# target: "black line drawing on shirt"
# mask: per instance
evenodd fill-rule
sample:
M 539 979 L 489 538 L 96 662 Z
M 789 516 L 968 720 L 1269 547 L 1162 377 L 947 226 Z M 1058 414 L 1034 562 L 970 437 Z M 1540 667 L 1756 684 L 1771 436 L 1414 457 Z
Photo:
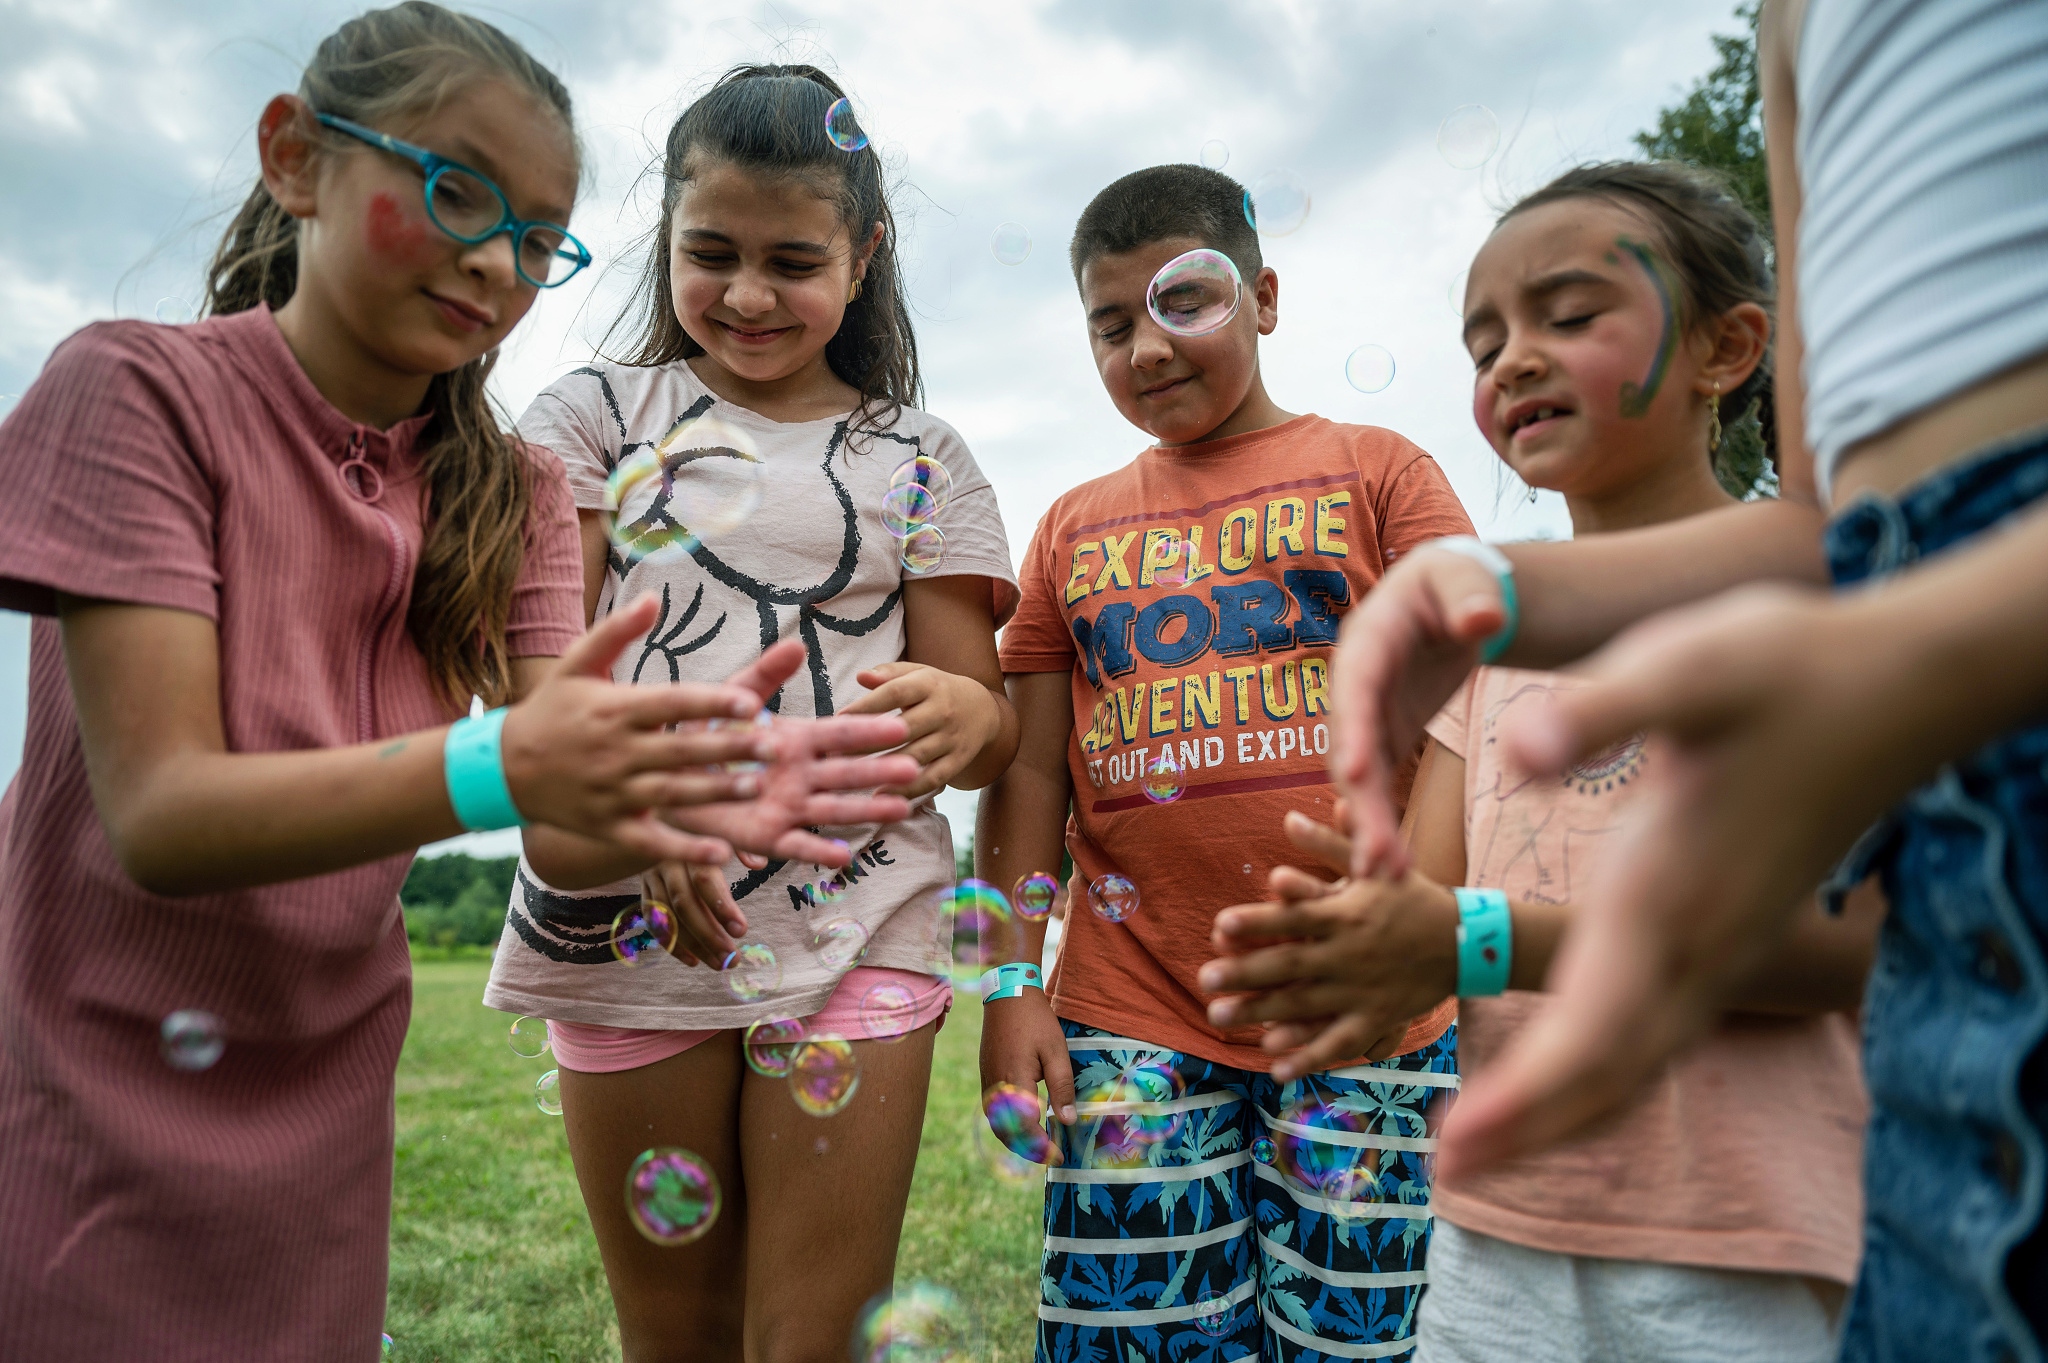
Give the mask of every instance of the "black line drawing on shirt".
M 531 950 L 551 960 L 566 964 L 603 964 L 616 959 L 611 946 L 612 925 L 620 912 L 640 905 L 640 895 L 575 896 L 558 893 L 532 880 L 521 866 L 517 873 L 518 892 L 508 909 L 508 923 Z
M 1584 852 L 1592 841 L 1613 832 L 1615 825 L 1564 829 L 1557 865 L 1545 861 L 1539 842 L 1559 810 L 1549 801 L 1561 785 L 1583 796 L 1606 795 L 1625 785 L 1640 771 L 1644 744 L 1639 736 L 1575 767 L 1558 783 L 1528 778 L 1513 780 L 1496 764 L 1493 789 L 1477 793 L 1471 828 L 1485 827 L 1483 845 L 1467 850 L 1475 884 L 1505 885 L 1526 856 L 1531 864 L 1529 888 L 1522 893 L 1529 900 L 1547 903 L 1570 903 L 1573 895 L 1573 850 Z M 1556 687 L 1528 682 L 1487 708 L 1479 723 L 1482 747 L 1498 743 L 1498 724 L 1509 709 L 1528 698 L 1552 694 Z M 1520 797 L 1527 792 L 1543 812 L 1533 823 Z
M 681 681 L 680 659 L 708 645 L 720 632 L 727 617 L 722 615 L 703 632 L 686 643 L 678 645 L 674 642 L 693 622 L 703 601 L 704 587 L 699 584 L 688 606 L 665 634 L 671 608 L 671 585 L 662 584 L 660 612 L 648 635 L 643 652 L 633 671 L 632 681 L 637 684 L 649 659 L 658 653 L 666 660 L 670 682 Z

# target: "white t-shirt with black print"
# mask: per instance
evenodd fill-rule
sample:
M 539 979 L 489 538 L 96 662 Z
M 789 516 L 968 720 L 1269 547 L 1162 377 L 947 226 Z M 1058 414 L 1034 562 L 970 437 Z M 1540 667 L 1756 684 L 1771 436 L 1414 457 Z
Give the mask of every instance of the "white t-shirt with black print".
M 886 532 L 880 514 L 893 471 L 917 453 L 936 458 L 950 474 L 951 495 L 933 520 L 945 537 L 944 557 L 928 576 L 969 575 L 989 578 L 998 625 L 1014 610 L 1018 592 L 995 493 L 957 433 L 942 421 L 909 407 L 880 433 L 855 433 L 853 416 L 781 424 L 714 397 L 683 362 L 648 368 L 595 362 L 550 385 L 519 420 L 519 434 L 562 458 L 578 508 L 604 509 L 607 478 L 622 460 L 660 443 L 681 419 L 709 417 L 739 431 L 762 463 L 759 509 L 733 526 L 718 500 L 734 486 L 731 458 L 691 459 L 689 435 L 671 443 L 661 462 L 667 473 L 630 490 L 618 520 L 640 527 L 666 526 L 675 508 L 694 508 L 698 522 L 662 551 L 641 557 L 614 546 L 598 610 L 651 593 L 661 602 L 654 628 L 622 654 L 613 670 L 618 682 L 720 681 L 738 672 L 779 639 L 798 638 L 807 646 L 808 660 L 769 706 L 791 718 L 839 714 L 866 692 L 853 679 L 864 669 L 903 658 L 906 645 L 901 542 Z M 572 894 L 541 883 L 523 857 L 484 1002 L 493 1007 L 566 1021 L 648 1029 L 709 1029 L 746 1026 L 765 1016 L 806 1016 L 823 1006 L 839 978 L 812 945 L 815 926 L 839 917 L 857 918 L 871 936 L 863 965 L 932 972 L 941 968 L 941 895 L 954 877 L 948 821 L 925 799 L 901 823 L 820 830 L 849 844 L 856 858 L 844 872 L 777 860 L 760 872 L 732 862 L 727 878 L 750 927 L 745 940 L 769 945 L 782 965 L 782 984 L 767 1000 L 737 1001 L 720 974 L 657 954 L 630 967 L 616 960 L 609 939 L 614 916 L 639 902 L 638 878 Z

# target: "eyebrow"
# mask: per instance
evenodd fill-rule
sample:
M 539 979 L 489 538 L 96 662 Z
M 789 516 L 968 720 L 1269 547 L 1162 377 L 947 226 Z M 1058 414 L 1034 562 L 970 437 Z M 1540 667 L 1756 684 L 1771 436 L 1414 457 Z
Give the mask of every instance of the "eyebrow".
M 801 240 L 791 240 L 776 243 L 769 249 L 777 251 L 789 251 L 826 256 L 833 252 L 829 243 L 824 244 Z M 702 228 L 686 228 L 676 234 L 679 239 L 687 239 L 699 242 L 732 244 L 732 237 L 714 230 Z
M 1559 271 L 1538 278 L 1524 285 L 1521 290 L 1523 296 L 1533 301 L 1540 301 L 1570 287 L 1585 285 L 1614 286 L 1615 281 L 1609 277 L 1590 270 L 1573 268 Z M 1490 306 L 1482 306 L 1467 319 L 1461 335 L 1467 338 L 1480 326 L 1498 318 L 1498 311 Z
M 1112 314 L 1127 314 L 1131 311 L 1127 306 L 1121 303 L 1108 303 L 1099 306 L 1089 311 L 1086 316 L 1086 321 L 1091 324 Z
M 505 178 L 493 159 L 479 147 L 458 135 L 451 140 L 451 145 L 458 154 L 451 156 L 443 155 L 465 167 L 482 173 L 510 197 L 503 184 Z M 565 224 L 572 210 L 564 205 L 545 204 L 540 206 L 536 216 L 528 220 Z

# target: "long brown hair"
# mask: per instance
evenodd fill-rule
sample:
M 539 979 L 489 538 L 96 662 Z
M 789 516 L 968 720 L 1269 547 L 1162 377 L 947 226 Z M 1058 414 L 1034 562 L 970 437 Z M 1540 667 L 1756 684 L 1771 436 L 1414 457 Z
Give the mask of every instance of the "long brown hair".
M 494 705 L 509 695 L 508 613 L 524 557 L 526 521 L 534 501 L 534 469 L 524 449 L 506 433 L 484 390 L 491 355 L 434 377 L 425 402 L 433 410 L 418 446 L 427 499 L 425 537 L 412 587 L 408 629 L 438 686 L 458 709 L 475 693 Z M 298 93 L 313 109 L 375 126 L 381 120 L 426 111 L 466 85 L 487 77 L 513 80 L 557 112 L 574 133 L 570 96 L 561 81 L 497 27 L 422 0 L 408 1 L 352 19 L 323 41 L 302 76 Z M 208 272 L 205 310 L 217 315 L 288 303 L 298 283 L 297 225 L 258 181 L 225 233 Z
M 701 158 L 715 158 L 768 177 L 796 176 L 829 187 L 851 242 L 858 244 L 880 223 L 884 232 L 867 265 L 859 296 L 848 304 L 839 328 L 824 350 L 831 371 L 861 394 L 859 430 L 888 426 L 902 406 L 919 406 L 923 395 L 915 338 L 900 270 L 897 235 L 879 156 L 870 145 L 845 152 L 826 133 L 826 114 L 845 93 L 826 73 L 810 65 L 741 65 L 730 70 L 679 116 L 666 137 L 660 218 L 649 242 L 647 267 L 615 329 L 639 313 L 639 338 L 620 362 L 637 366 L 658 366 L 705 353 L 677 319 L 671 285 L 669 253 L 674 211 Z
M 1583 165 L 1570 170 L 1508 208 L 1499 222 L 1545 204 L 1577 198 L 1601 198 L 1645 214 L 1656 225 L 1681 289 L 1680 303 L 1685 326 L 1696 327 L 1746 301 L 1773 310 L 1775 291 L 1768 232 L 1741 202 L 1725 175 L 1703 167 L 1674 161 L 1621 161 Z M 1776 466 L 1772 352 L 1768 351 L 1753 371 L 1721 404 L 1722 419 L 1731 431 L 1751 413 L 1759 425 L 1764 458 Z M 1722 459 L 1732 453 L 1731 443 L 1724 443 Z

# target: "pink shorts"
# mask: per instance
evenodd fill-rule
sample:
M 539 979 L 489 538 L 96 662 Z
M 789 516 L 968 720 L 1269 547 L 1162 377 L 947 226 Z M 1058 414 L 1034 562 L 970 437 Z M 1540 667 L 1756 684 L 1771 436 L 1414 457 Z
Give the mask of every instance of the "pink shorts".
M 820 1011 L 805 1020 L 808 1031 L 834 1033 L 855 1040 L 902 1035 L 948 1012 L 952 1003 L 951 984 L 928 974 L 878 967 L 860 967 L 846 973 Z M 611 1073 L 643 1067 L 682 1053 L 726 1029 L 696 1030 L 658 1030 L 625 1028 L 549 1020 L 550 1043 L 560 1067 L 583 1073 Z M 869 990 L 882 983 L 898 983 L 909 990 L 915 1006 L 890 1012 L 885 1020 L 863 1019 L 862 1000 Z

